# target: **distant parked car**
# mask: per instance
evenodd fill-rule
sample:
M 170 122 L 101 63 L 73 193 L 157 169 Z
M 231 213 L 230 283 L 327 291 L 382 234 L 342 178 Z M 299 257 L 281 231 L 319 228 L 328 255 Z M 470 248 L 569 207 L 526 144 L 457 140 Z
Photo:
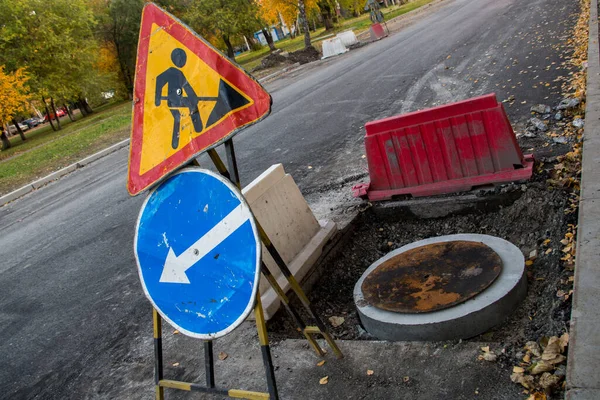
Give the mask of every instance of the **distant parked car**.
M 65 116 L 66 114 L 66 112 L 62 109 L 57 109 L 56 114 L 59 118 Z M 44 121 L 48 121 L 48 114 L 46 114 L 44 118 Z M 50 115 L 52 119 L 55 119 L 54 115 L 52 112 Z
M 9 125 L 8 130 L 9 134 L 11 134 L 13 135 L 17 133 L 17 128 L 13 125 Z M 25 124 L 21 123 L 18 123 L 19 128 L 23 131 L 27 131 L 29 128 L 29 126 Z
M 35 127 L 39 125 L 39 124 L 43 122 L 43 121 L 44 120 L 40 121 L 40 118 L 34 117 L 35 118 L 30 118 L 23 121 L 22 122 L 22 123 L 27 125 L 30 129 Z

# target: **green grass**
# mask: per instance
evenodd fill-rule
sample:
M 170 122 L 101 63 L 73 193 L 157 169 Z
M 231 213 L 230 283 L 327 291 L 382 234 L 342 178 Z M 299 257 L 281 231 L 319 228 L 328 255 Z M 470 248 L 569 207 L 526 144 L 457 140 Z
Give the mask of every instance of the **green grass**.
M 333 30 L 327 31 L 323 28 L 319 28 L 316 32 L 311 32 L 311 38 L 313 45 L 320 50 L 321 45 L 319 40 L 321 37 L 351 29 L 357 34 L 369 28 L 371 22 L 368 12 L 355 18 L 346 19 L 336 25 Z M 260 65 L 262 59 L 270 53 L 267 45 L 258 50 L 244 53 L 236 57 L 236 61 L 245 68 L 250 71 Z M 400 6 L 393 6 L 382 9 L 386 22 L 398 16 L 405 14 L 433 1 L 434 0 L 415 0 Z M 304 48 L 304 38 L 302 34 L 293 39 L 287 38 L 275 43 L 276 47 L 284 51 L 291 52 Z
M 54 133 L 48 125 L 48 131 L 45 127 L 29 134 L 27 142 L 13 148 L 0 152 L 0 194 L 7 193 L 50 173 L 66 166 L 124 139 L 129 136 L 131 117 L 131 104 L 127 102 L 94 113 L 90 116 L 63 125 L 63 129 Z

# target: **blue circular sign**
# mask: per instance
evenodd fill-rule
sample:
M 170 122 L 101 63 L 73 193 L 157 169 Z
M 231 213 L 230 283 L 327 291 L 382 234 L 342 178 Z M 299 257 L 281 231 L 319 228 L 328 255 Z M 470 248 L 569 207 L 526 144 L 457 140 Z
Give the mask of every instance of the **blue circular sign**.
M 239 191 L 232 183 L 211 171 L 198 168 L 190 168 L 174 174 L 150 193 L 143 205 L 138 218 L 134 243 L 134 249 L 140 278 L 145 294 L 163 318 L 182 333 L 196 338 L 212 339 L 226 335 L 242 323 L 253 308 L 260 278 L 261 245 L 251 210 Z

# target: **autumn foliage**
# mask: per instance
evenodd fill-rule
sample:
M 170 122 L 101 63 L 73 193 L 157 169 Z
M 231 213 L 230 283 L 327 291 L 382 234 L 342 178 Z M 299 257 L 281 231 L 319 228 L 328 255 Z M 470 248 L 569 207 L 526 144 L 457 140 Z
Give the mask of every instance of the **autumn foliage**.
M 29 93 L 26 84 L 29 78 L 24 68 L 19 68 L 13 73 L 5 73 L 5 66 L 0 66 L 0 123 L 3 124 L 7 123 L 13 119 L 18 113 L 25 111 L 28 105 L 29 97 Z

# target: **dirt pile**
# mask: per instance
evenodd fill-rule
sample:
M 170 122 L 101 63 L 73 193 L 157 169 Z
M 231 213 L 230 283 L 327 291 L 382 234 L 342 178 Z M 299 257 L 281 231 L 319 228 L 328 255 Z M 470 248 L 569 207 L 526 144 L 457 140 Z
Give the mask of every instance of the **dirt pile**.
M 298 51 L 289 53 L 289 60 L 295 63 L 305 64 L 314 61 L 319 60 L 321 55 L 317 49 L 313 46 L 309 46 L 309 47 Z
M 283 64 L 288 64 L 290 63 L 288 57 L 283 56 L 280 52 L 274 52 L 262 59 L 260 67 L 256 69 L 264 69 L 276 67 Z

